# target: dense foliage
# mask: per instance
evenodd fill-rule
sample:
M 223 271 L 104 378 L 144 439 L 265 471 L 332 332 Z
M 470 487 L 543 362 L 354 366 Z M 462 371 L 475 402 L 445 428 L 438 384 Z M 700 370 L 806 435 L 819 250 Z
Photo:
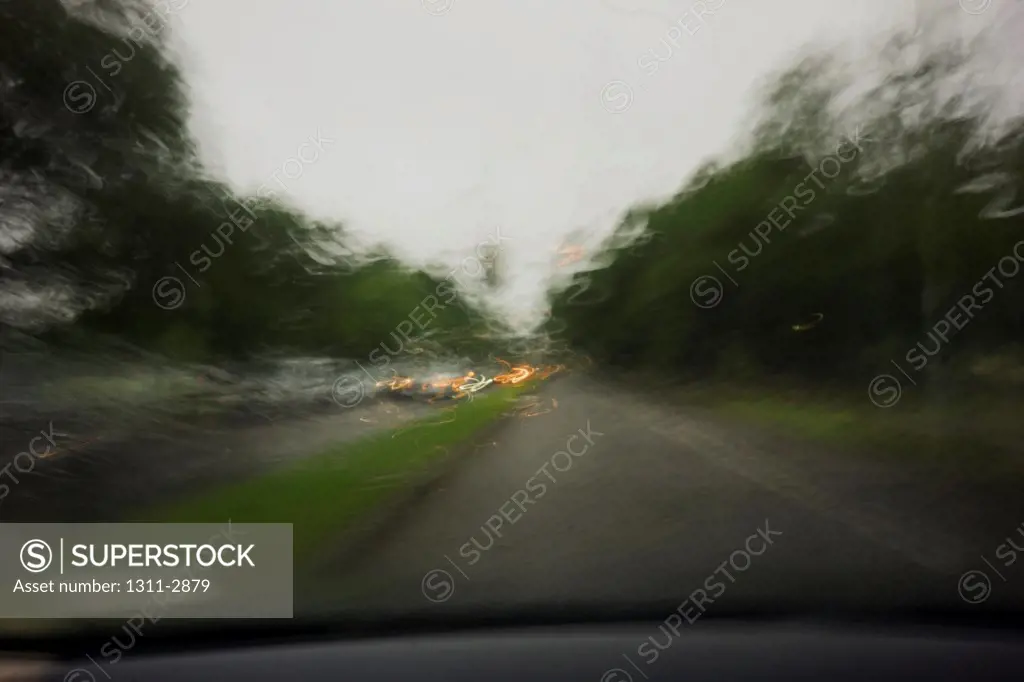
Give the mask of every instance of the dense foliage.
M 27 332 L 54 343 L 80 346 L 95 338 L 112 338 L 183 360 L 243 357 L 270 351 L 364 357 L 385 340 L 394 348 L 392 333 L 430 295 L 441 300 L 402 344 L 410 348 L 427 336 L 432 347 L 468 352 L 485 322 L 456 292 L 462 272 L 449 280 L 404 268 L 383 249 L 356 254 L 342 226 L 314 223 L 273 194 L 238 196 L 204 171 L 186 127 L 188 100 L 179 72 L 165 51 L 168 20 L 182 0 L 92 0 L 72 3 L 55 0 L 14 0 L 0 6 L 0 328 Z
M 895 37 L 880 58 L 889 73 L 857 97 L 850 98 L 850 81 L 833 59 L 812 54 L 773 80 L 757 110 L 763 115 L 749 142 L 736 157 L 707 163 L 674 197 L 660 205 L 633 208 L 604 248 L 604 266 L 577 274 L 569 287 L 552 295 L 553 314 L 547 329 L 600 361 L 631 369 L 641 368 L 678 377 L 762 380 L 770 376 L 843 384 L 898 370 L 934 386 L 991 375 L 1013 355 L 1024 325 L 1024 201 L 1024 119 L 1006 116 L 994 123 L 992 103 L 970 66 L 970 45 L 944 44 L 922 54 L 919 42 L 903 35 Z

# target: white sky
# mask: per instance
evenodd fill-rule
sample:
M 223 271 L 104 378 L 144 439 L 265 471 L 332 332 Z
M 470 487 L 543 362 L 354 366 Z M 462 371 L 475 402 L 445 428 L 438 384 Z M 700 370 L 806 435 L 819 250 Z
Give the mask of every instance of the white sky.
M 500 226 L 512 285 L 502 301 L 521 320 L 536 312 L 557 260 L 556 251 L 569 234 L 583 232 L 595 243 L 632 203 L 673 193 L 704 158 L 727 150 L 749 124 L 755 83 L 809 41 L 868 40 L 914 18 L 914 0 L 704 0 L 716 12 L 701 24 L 688 9 L 702 3 L 685 0 L 222 0 L 191 0 L 176 13 L 176 41 L 193 100 L 193 128 L 208 166 L 240 189 L 256 190 L 317 130 L 336 141 L 293 180 L 284 180 L 294 203 L 312 216 L 341 221 L 371 241 L 382 240 L 416 265 L 432 258 L 461 258 Z M 681 19 L 689 31 L 679 28 L 678 49 L 650 75 L 637 60 L 654 47 L 664 57 L 672 23 Z M 633 91 L 632 105 L 617 114 L 605 109 L 622 103 L 621 90 L 601 94 L 610 81 L 625 81 Z M 985 21 L 985 16 L 962 13 L 964 23 Z M 987 0 L 962 0 L 977 7 Z

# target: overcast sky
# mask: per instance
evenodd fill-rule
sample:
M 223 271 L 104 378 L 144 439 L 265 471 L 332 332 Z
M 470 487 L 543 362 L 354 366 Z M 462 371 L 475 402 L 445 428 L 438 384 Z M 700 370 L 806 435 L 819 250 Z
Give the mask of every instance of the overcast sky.
M 278 174 L 296 205 L 315 217 L 341 221 L 370 240 L 383 240 L 404 258 L 418 264 L 433 258 L 459 259 L 500 228 L 512 285 L 503 302 L 522 320 L 537 311 L 564 240 L 582 231 L 591 244 L 612 227 L 623 210 L 639 200 L 670 195 L 706 157 L 728 150 L 749 123 L 755 84 L 809 42 L 855 41 L 870 50 L 869 39 L 914 20 L 914 0 L 370 0 L 192 0 L 175 14 L 176 44 L 193 99 L 192 127 L 207 165 L 240 189 L 254 190 Z M 316 133 L 333 141 L 293 179 L 285 178 L 281 165 Z M 984 23 L 986 16 L 960 13 L 965 25 Z M 653 49 L 664 59 L 674 37 L 671 57 L 653 67 Z M 988 0 L 962 0 L 970 8 L 983 7 Z

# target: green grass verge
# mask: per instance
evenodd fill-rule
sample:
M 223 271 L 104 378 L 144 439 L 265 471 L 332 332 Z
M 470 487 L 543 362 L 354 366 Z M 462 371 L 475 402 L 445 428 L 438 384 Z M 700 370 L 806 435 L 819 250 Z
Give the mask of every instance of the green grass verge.
M 797 405 L 783 402 L 776 402 L 770 399 L 744 401 L 729 401 L 720 405 L 718 409 L 724 413 L 748 420 L 771 425 L 817 440 L 835 440 L 840 441 L 848 437 L 861 421 L 861 416 L 853 409 L 810 403 Z
M 309 557 L 325 538 L 342 533 L 407 485 L 412 484 L 429 469 L 506 412 L 527 386 L 520 385 L 487 392 L 459 404 L 451 411 L 442 411 L 396 430 L 338 446 L 304 459 L 299 465 L 187 498 L 146 515 L 149 522 L 221 523 L 228 519 L 234 522 L 294 524 L 294 554 L 297 559 Z
M 1024 476 L 1024 461 L 1016 454 L 1017 406 L 1000 399 L 984 401 L 978 396 L 964 396 L 947 406 L 924 403 L 919 394 L 910 393 L 897 405 L 885 410 L 871 405 L 866 394 L 860 405 L 846 396 L 807 391 L 736 387 L 680 391 L 677 395 L 689 403 L 709 408 L 728 419 L 757 426 L 826 446 L 841 448 L 863 455 L 889 459 L 895 457 L 902 463 L 948 468 L 963 477 L 965 461 L 973 463 L 968 473 L 982 477 L 996 475 Z

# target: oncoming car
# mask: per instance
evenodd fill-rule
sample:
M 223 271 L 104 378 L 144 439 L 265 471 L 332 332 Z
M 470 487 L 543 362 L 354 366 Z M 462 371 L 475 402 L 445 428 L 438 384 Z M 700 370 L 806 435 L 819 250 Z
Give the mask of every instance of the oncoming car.
M 388 395 L 430 401 L 458 399 L 475 393 L 492 384 L 493 380 L 478 374 L 471 370 L 463 374 L 455 373 L 438 373 L 422 377 L 395 376 L 388 380 L 377 382 L 378 391 L 386 391 Z

